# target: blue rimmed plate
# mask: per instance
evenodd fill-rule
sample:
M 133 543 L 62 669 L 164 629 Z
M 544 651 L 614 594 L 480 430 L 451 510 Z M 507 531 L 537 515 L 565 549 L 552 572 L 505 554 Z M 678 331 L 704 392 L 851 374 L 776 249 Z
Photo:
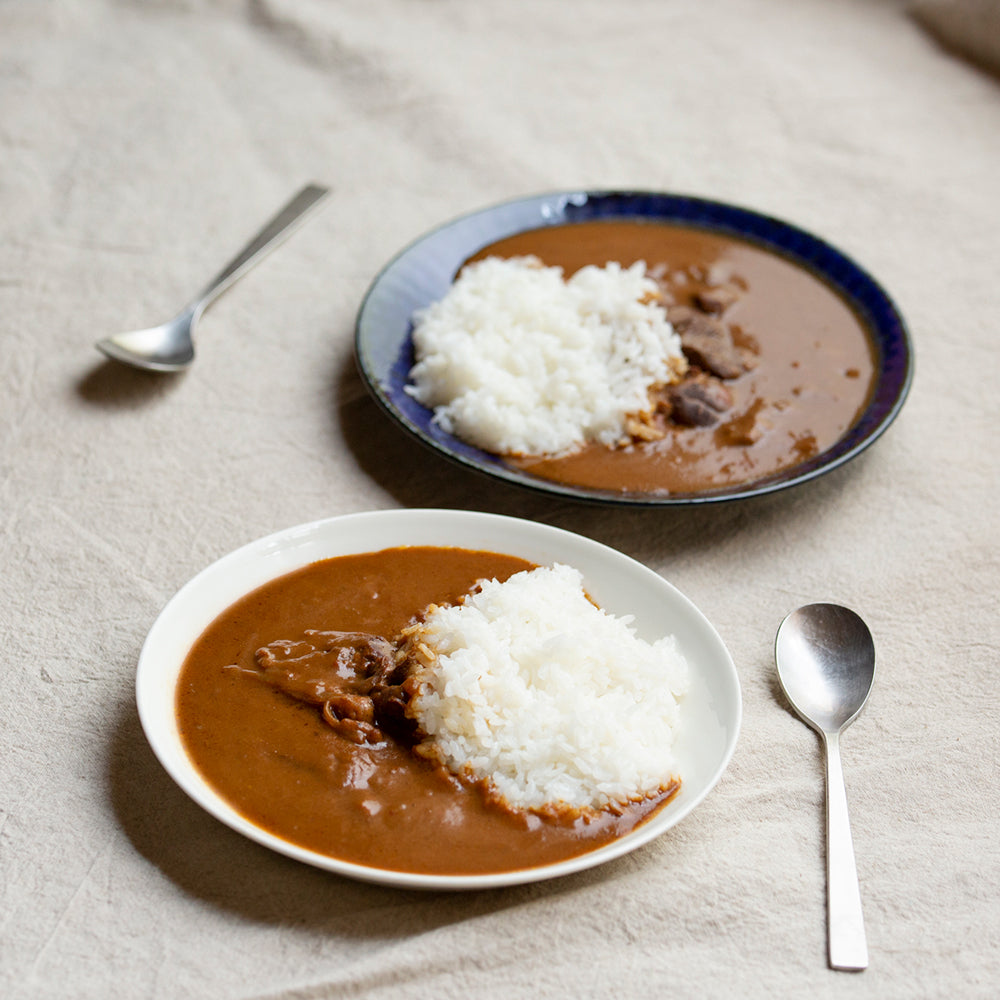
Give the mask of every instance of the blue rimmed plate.
M 361 374 L 380 406 L 410 434 L 442 456 L 461 465 L 514 484 L 573 499 L 637 506 L 683 505 L 743 499 L 802 484 L 846 463 L 873 443 L 897 416 L 909 391 L 913 369 L 912 347 L 906 325 L 891 298 L 865 270 L 836 248 L 810 233 L 770 216 L 712 200 L 654 192 L 572 191 L 538 195 L 496 205 L 455 219 L 424 235 L 394 257 L 376 278 L 362 302 L 356 325 L 356 355 Z M 413 359 L 411 318 L 416 311 L 445 296 L 460 265 L 482 248 L 504 238 L 540 227 L 614 218 L 656 221 L 690 226 L 750 241 L 803 267 L 822 278 L 849 303 L 869 331 L 875 354 L 875 380 L 870 400 L 850 430 L 835 445 L 811 459 L 765 479 L 701 493 L 629 493 L 564 484 L 536 477 L 443 431 L 432 419 L 433 414 L 404 391 Z

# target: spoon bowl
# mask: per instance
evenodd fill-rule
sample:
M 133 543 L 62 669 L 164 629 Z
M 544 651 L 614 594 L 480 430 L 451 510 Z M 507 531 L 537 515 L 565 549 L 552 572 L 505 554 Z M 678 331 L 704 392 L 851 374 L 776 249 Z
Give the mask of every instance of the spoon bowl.
M 803 721 L 822 733 L 840 732 L 855 720 L 866 704 L 874 681 L 875 653 L 871 634 L 863 620 L 850 609 L 831 604 L 813 604 L 799 609 L 786 617 L 779 629 L 776 644 L 776 658 L 780 683 L 789 702 Z
M 188 367 L 193 361 L 195 355 L 193 337 L 196 313 L 189 307 L 173 319 L 159 326 L 120 334 L 100 340 L 96 345 L 104 354 L 115 360 L 152 371 L 178 371 Z
M 195 354 L 193 335 L 194 328 L 204 309 L 227 288 L 291 233 L 294 226 L 328 193 L 328 189 L 317 185 L 307 185 L 283 207 L 176 317 L 158 326 L 119 334 L 98 341 L 95 346 L 107 356 L 117 361 L 150 371 L 173 372 L 183 370 L 193 362 Z
M 776 636 L 775 655 L 780 685 L 796 713 L 821 736 L 825 750 L 827 769 L 827 879 L 829 965 L 835 969 L 858 971 L 868 967 L 867 946 L 839 746 L 840 735 L 859 715 L 870 696 L 875 674 L 875 651 L 871 633 L 862 619 L 851 610 L 832 604 L 811 604 L 799 609 L 783 619 Z

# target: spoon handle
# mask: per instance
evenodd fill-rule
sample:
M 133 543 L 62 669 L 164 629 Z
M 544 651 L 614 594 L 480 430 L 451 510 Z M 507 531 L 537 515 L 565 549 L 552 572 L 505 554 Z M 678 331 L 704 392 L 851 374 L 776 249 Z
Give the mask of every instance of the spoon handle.
M 868 967 L 868 955 L 860 894 L 839 745 L 839 733 L 826 733 L 827 784 L 828 940 L 830 967 L 839 970 L 862 970 Z
M 275 248 L 282 238 L 289 236 L 293 226 L 318 202 L 328 194 L 328 188 L 310 184 L 299 191 L 248 243 L 204 288 L 189 307 L 196 317 L 205 307 L 255 263 L 265 253 Z

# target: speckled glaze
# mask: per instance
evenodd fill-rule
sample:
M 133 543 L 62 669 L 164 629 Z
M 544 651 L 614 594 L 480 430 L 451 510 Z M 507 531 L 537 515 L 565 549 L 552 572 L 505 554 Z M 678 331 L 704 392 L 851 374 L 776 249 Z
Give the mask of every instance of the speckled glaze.
M 578 500 L 634 506 L 669 506 L 728 501 L 761 495 L 805 483 L 847 462 L 869 446 L 888 428 L 903 406 L 912 381 L 913 351 L 906 325 L 892 299 L 870 275 L 843 253 L 812 234 L 775 218 L 740 207 L 699 198 L 653 192 L 581 191 L 543 194 L 507 202 L 460 217 L 433 230 L 402 250 L 378 275 L 361 303 L 356 326 L 356 354 L 360 372 L 380 406 L 401 426 L 440 455 L 473 470 L 522 486 Z M 875 384 L 870 402 L 850 431 L 831 448 L 812 459 L 766 479 L 712 492 L 663 495 L 590 489 L 544 480 L 508 466 L 501 458 L 471 446 L 441 430 L 432 420 L 432 413 L 405 393 L 408 373 L 414 361 L 411 337 L 413 313 L 445 295 L 459 266 L 481 248 L 516 233 L 545 226 L 570 224 L 597 219 L 637 219 L 687 225 L 750 241 L 809 270 L 835 288 L 854 309 L 868 329 L 876 352 Z

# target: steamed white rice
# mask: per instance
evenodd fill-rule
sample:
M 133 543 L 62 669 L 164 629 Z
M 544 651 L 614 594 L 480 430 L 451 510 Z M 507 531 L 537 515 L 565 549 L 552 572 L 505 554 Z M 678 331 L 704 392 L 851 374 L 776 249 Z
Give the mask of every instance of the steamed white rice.
M 409 393 L 434 412 L 434 420 L 446 431 L 493 453 L 535 455 L 567 452 L 589 441 L 612 446 L 626 438 L 626 418 L 650 413 L 650 389 L 675 381 L 685 367 L 679 339 L 656 301 L 657 289 L 641 261 L 626 269 L 615 263 L 585 267 L 564 281 L 561 267 L 544 267 L 536 258 L 488 258 L 465 267 L 445 297 L 414 316 L 413 339 L 417 361 L 410 373 Z
M 485 581 L 459 605 L 430 608 L 423 622 L 409 630 L 407 647 L 418 665 L 411 675 L 416 688 L 408 710 L 426 736 L 418 751 L 475 780 L 487 779 L 495 795 L 516 808 L 589 810 L 650 796 L 678 777 L 673 752 L 679 717 L 678 700 L 688 688 L 688 667 L 671 636 L 650 643 L 637 636 L 630 617 L 616 617 L 596 607 L 584 592 L 580 572 L 558 564 L 515 574 L 505 582 Z

